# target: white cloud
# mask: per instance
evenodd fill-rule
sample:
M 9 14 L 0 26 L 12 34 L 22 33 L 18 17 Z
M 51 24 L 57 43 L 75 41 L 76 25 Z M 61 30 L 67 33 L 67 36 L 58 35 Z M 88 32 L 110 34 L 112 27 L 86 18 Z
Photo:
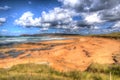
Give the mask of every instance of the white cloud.
M 6 18 L 0 18 L 0 22 L 5 22 L 6 20 Z
M 34 14 L 28 11 L 29 12 L 25 12 L 19 19 L 15 20 L 15 24 L 26 27 L 37 26 L 41 26 L 41 22 L 40 24 L 41 20 L 41 18 L 35 18 L 33 19 Z
M 0 18 L 0 25 L 1 25 L 6 22 L 6 18 Z
M 85 15 L 85 16 L 84 20 L 89 24 L 99 23 L 103 22 L 103 19 L 102 21 L 100 15 L 97 14 L 99 13 L 93 13 L 89 14 Z
M 72 9 L 71 8 L 76 11 L 78 11 L 76 12 L 81 14 L 84 13 L 87 15 L 84 15 L 88 18 L 91 18 L 94 23 L 96 19 L 96 23 L 97 22 L 104 20 L 113 20 L 120 19 L 120 0 L 57 0 L 61 2 L 62 2 L 64 7 L 68 9 Z M 92 18 L 93 17 L 95 18 Z
M 96 30 L 100 29 L 100 27 L 95 25 L 96 26 L 91 26 L 90 30 L 91 29 L 92 30 Z
M 0 7 L 0 10 L 7 10 L 11 8 L 12 7 L 10 7 L 6 5 L 2 7 Z
M 64 20 L 65 22 L 66 18 L 69 22 L 71 19 L 71 18 L 74 14 L 71 10 L 71 12 L 67 9 L 60 8 L 56 7 L 58 8 L 53 8 L 55 9 L 48 12 L 49 13 L 43 12 L 42 13 L 42 17 L 40 18 L 44 19 L 42 20 L 46 22 L 59 21 Z
M 89 12 L 93 11 L 97 11 L 101 10 L 108 9 L 112 8 L 120 3 L 120 0 L 57 0 L 61 2 L 62 2 L 64 7 L 69 8 L 71 8 L 78 12 L 84 11 L 82 12 L 87 11 L 91 11 Z
M 58 8 L 54 8 L 54 10 L 50 10 L 47 14 L 45 11 L 43 11 L 41 16 L 37 18 L 33 18 L 34 16 L 34 14 L 29 11 L 24 13 L 20 18 L 15 20 L 15 24 L 26 27 L 49 27 L 54 26 L 67 24 L 71 22 L 72 22 L 72 17 L 75 13 L 74 12 L 67 9 L 60 8 L 56 7 Z
M 7 32 L 9 30 L 3 29 L 2 28 L 2 32 Z
M 61 2 L 66 6 L 69 6 L 73 8 L 74 7 L 78 5 L 80 5 L 80 0 L 57 0 Z
M 113 28 L 120 28 L 120 21 L 119 21 L 115 23 L 116 24 L 111 27 Z

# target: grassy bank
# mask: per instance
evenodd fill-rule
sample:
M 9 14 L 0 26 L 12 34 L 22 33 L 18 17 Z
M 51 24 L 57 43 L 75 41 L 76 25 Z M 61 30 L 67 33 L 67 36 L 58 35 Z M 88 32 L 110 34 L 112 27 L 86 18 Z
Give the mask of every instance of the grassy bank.
M 94 35 L 90 35 L 88 36 L 99 37 L 107 38 L 116 39 L 120 39 L 120 32 L 113 32 L 115 33 L 103 34 Z
M 111 80 L 120 80 L 120 65 L 104 65 L 92 64 L 86 71 L 82 72 L 78 71 L 66 72 L 62 72 L 56 71 L 50 67 L 46 65 L 30 64 L 19 64 L 21 65 L 17 65 L 12 67 L 8 69 L 0 69 L 0 80 L 110 80 L 110 74 L 111 76 Z

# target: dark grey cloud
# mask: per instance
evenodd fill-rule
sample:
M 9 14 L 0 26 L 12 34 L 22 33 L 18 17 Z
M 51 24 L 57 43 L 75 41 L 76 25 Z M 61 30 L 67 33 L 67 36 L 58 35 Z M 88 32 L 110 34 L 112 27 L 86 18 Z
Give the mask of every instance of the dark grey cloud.
M 64 7 L 69 8 L 71 8 L 77 11 L 78 12 L 82 12 L 80 11 L 86 12 L 87 11 L 91 12 L 94 11 L 98 11 L 106 9 L 110 9 L 114 7 L 120 3 L 120 0 L 57 0 L 61 2 L 62 2 Z
M 111 9 L 105 10 L 104 10 L 99 13 L 101 17 L 101 19 L 109 21 L 116 21 L 120 20 L 120 3 L 119 5 L 115 5 L 117 6 Z
M 63 3 L 63 8 L 71 9 L 72 10 L 79 14 L 83 17 L 83 21 L 77 21 L 75 26 L 79 27 L 81 29 L 80 27 L 88 28 L 92 30 L 101 29 L 101 26 L 97 26 L 100 25 L 102 25 L 103 28 L 104 25 L 101 24 L 103 24 L 107 22 L 114 22 L 114 25 L 110 26 L 109 27 L 109 28 L 114 29 L 114 28 L 118 29 L 118 27 L 120 28 L 118 24 L 120 24 L 119 21 L 120 23 L 120 0 L 57 0 Z M 110 31 L 109 29 L 108 31 Z
M 90 24 L 85 21 L 77 21 L 76 24 L 76 26 L 81 27 L 88 27 L 88 28 L 92 25 Z
M 87 15 L 89 15 L 89 13 L 93 13 L 94 15 L 94 13 L 98 14 L 98 17 L 99 15 L 101 20 L 110 21 L 115 21 L 120 19 L 120 0 L 57 0 L 63 3 L 63 7 L 66 8 L 71 9 L 76 11 L 76 13 L 80 13 L 78 14 L 85 13 Z

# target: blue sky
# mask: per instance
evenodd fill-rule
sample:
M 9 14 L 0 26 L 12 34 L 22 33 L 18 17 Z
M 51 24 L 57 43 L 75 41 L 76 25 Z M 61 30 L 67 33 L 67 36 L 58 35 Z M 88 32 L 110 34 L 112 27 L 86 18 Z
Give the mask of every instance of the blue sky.
M 93 33 L 97 34 L 100 33 L 104 33 L 120 31 L 120 0 L 117 0 L 113 2 L 113 0 L 69 0 L 0 0 L 0 35 L 12 35 L 31 34 L 50 33 L 61 33 L 80 34 L 86 34 Z
M 35 27 L 31 28 L 27 28 L 17 25 L 14 24 L 14 20 L 20 17 L 24 12 L 29 11 L 33 12 L 35 14 L 34 17 L 36 17 L 41 16 L 41 12 L 44 11 L 49 11 L 49 10 L 54 8 L 55 7 L 60 6 L 60 2 L 59 4 L 56 0 L 0 0 L 0 7 L 1 7 L 5 8 L 3 7 L 7 6 L 10 8 L 7 10 L 0 10 L 0 17 L 5 18 L 6 18 L 6 22 L 0 26 L 0 34 L 5 35 L 16 35 L 25 34 L 23 33 L 28 34 L 32 34 L 41 32 L 43 31 L 39 31 L 42 29 Z M 53 31 L 51 30 L 49 31 L 47 32 L 49 32 Z

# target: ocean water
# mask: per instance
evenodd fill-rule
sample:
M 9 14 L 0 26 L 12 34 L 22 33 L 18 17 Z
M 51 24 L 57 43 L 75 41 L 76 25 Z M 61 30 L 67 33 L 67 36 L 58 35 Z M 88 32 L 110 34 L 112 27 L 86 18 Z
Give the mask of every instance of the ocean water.
M 39 37 L 41 36 L 37 37 L 39 36 L 35 37 L 32 36 L 31 38 L 31 36 L 27 37 L 0 37 L 0 46 L 7 45 L 9 45 L 17 43 L 22 43 L 35 42 L 45 41 L 50 40 L 61 40 L 66 38 L 59 37 L 55 37 L 45 36 Z

